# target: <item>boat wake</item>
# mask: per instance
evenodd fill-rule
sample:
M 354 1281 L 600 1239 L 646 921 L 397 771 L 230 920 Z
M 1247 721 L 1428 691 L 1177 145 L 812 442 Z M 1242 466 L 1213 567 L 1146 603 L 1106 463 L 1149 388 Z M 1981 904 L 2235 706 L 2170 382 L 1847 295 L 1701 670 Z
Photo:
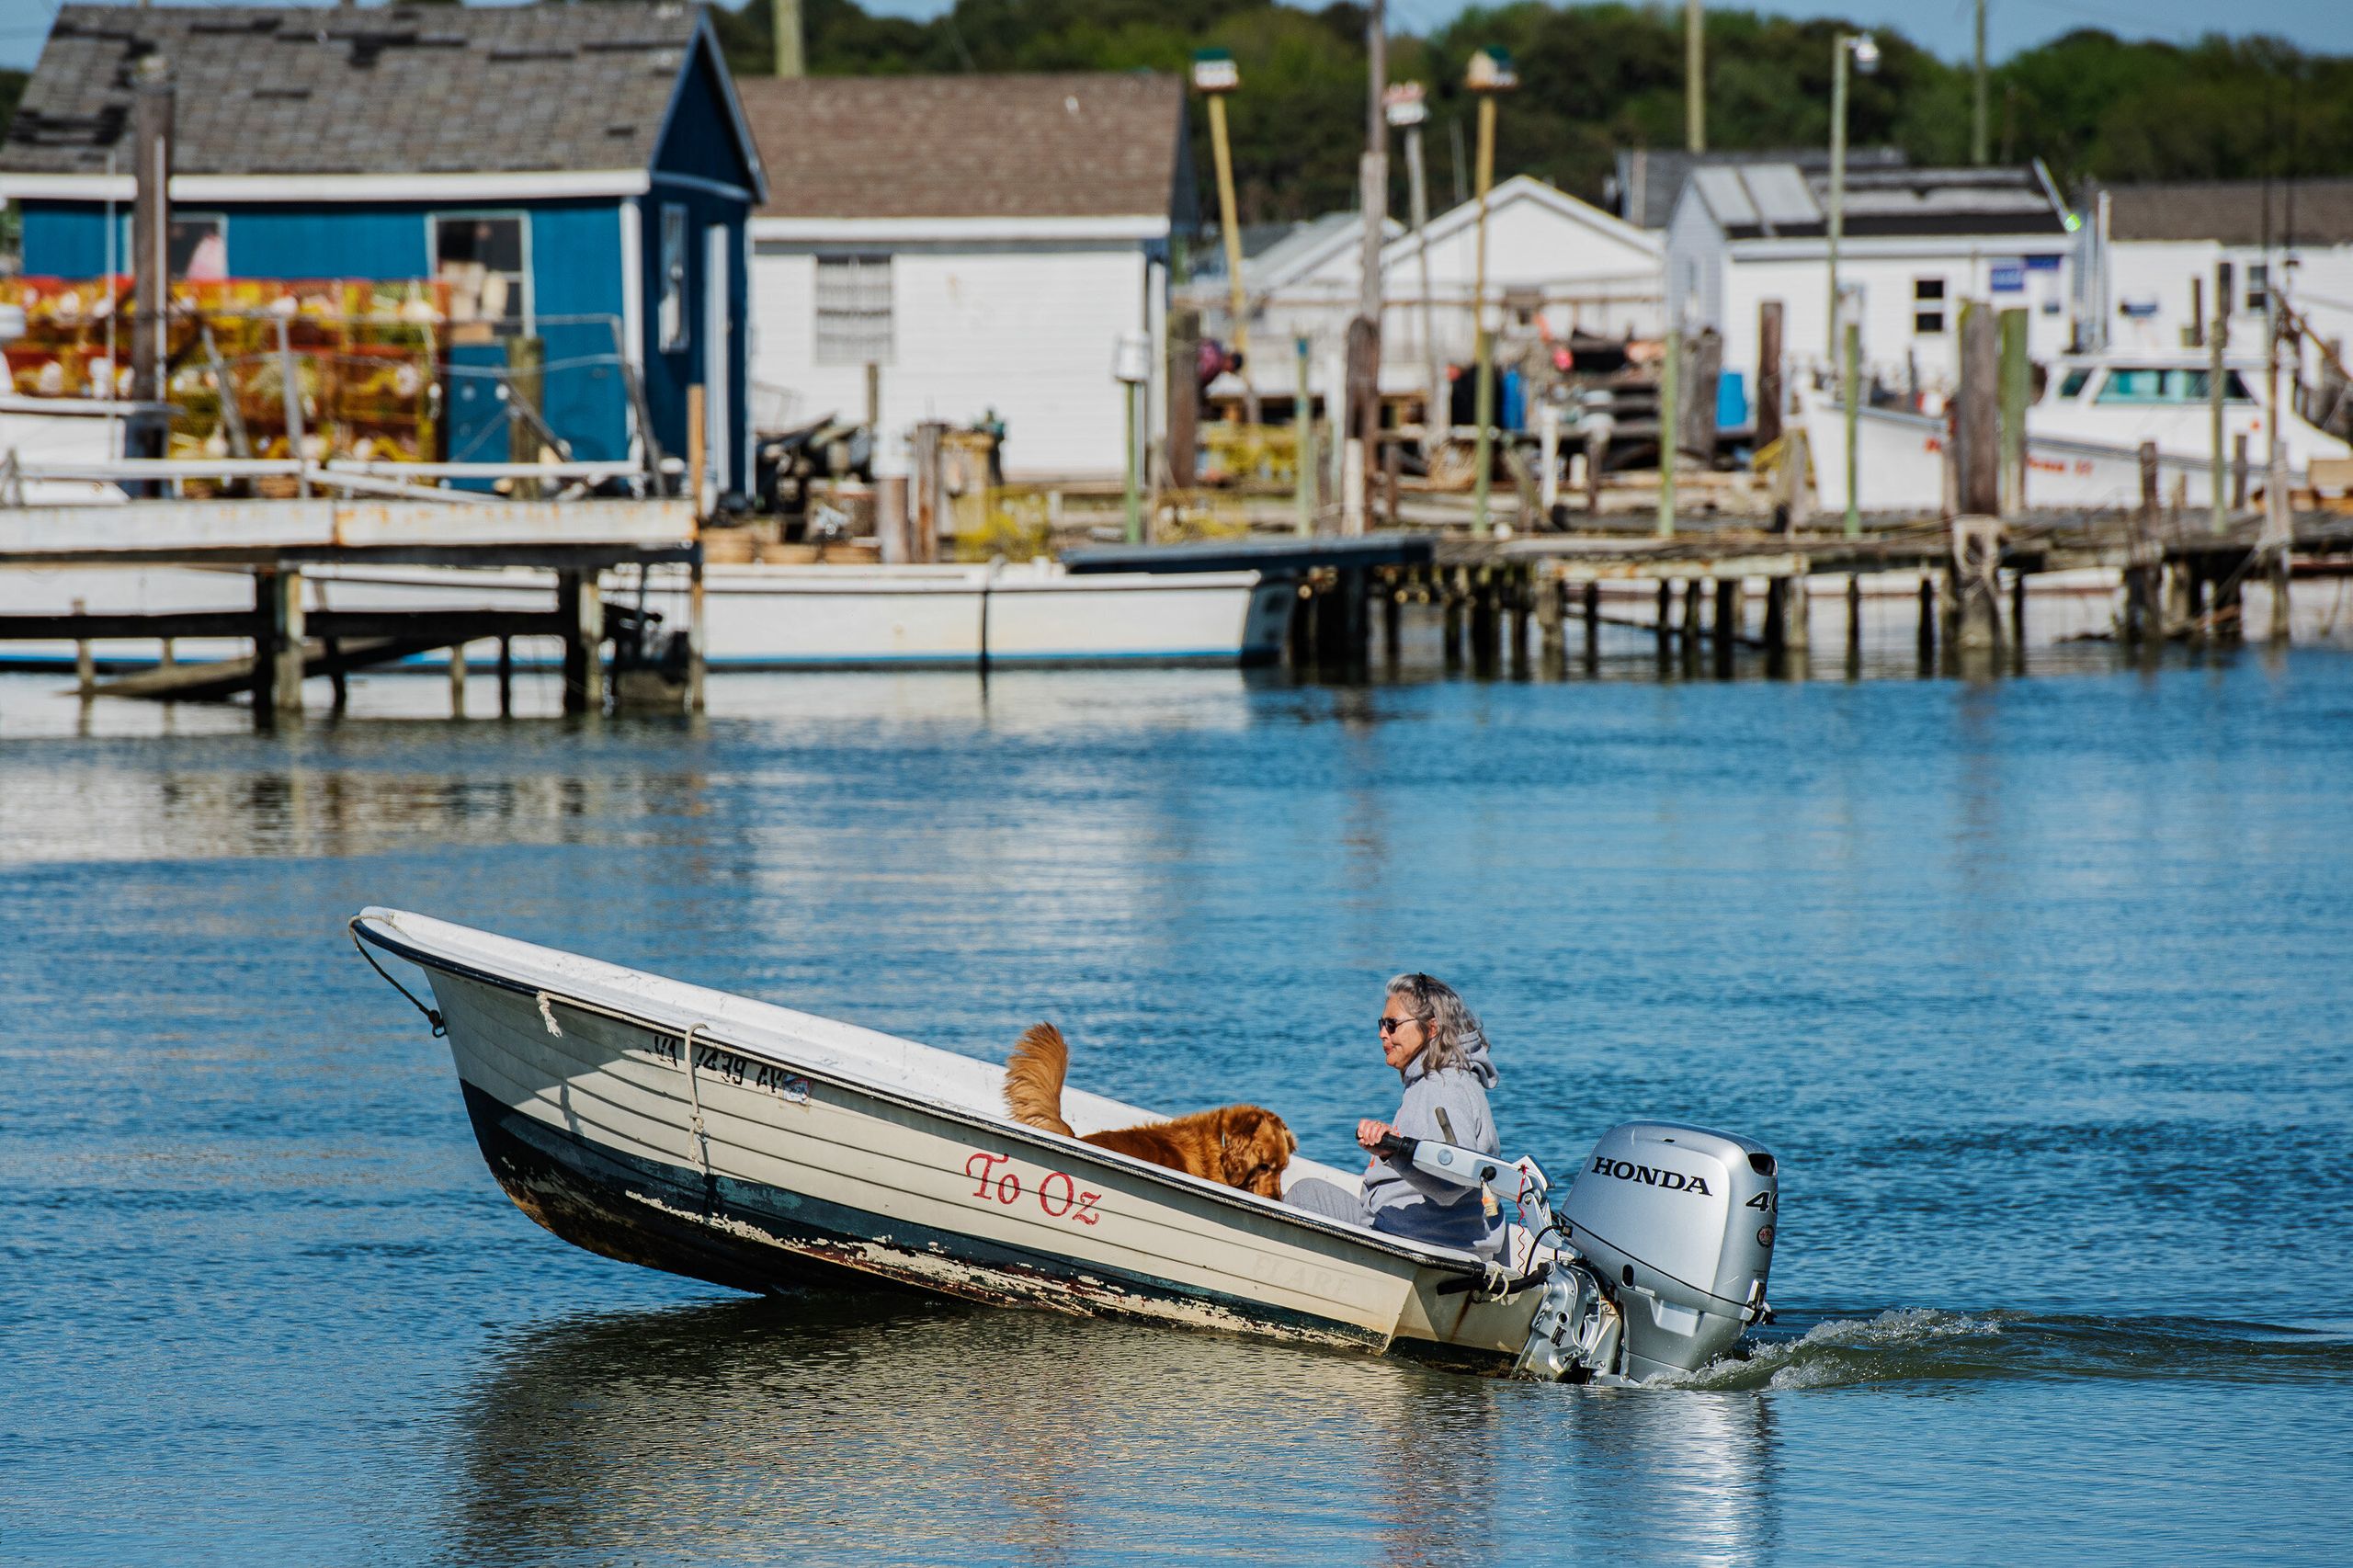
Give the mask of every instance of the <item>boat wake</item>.
M 2320 1380 L 2353 1382 L 2353 1335 L 2344 1328 L 2292 1328 L 2228 1321 L 2053 1315 L 1999 1310 L 1966 1312 L 1907 1307 L 1864 1317 L 1830 1317 L 1803 1327 L 1796 1313 L 1748 1343 L 1741 1354 L 1675 1381 L 1682 1387 L 1721 1391 L 1829 1388 L 1893 1382 L 1943 1382 L 2023 1379 L 2131 1379 L 2256 1383 Z

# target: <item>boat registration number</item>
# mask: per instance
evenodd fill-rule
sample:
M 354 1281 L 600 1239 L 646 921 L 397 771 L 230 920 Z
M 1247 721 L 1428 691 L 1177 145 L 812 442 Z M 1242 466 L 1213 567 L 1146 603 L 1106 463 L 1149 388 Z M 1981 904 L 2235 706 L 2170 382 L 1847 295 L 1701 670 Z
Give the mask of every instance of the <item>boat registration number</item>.
M 964 1172 L 977 1182 L 972 1197 L 991 1199 L 1006 1207 L 1014 1207 L 1027 1198 L 1049 1217 L 1094 1227 L 1100 1220 L 1097 1206 L 1103 1195 L 1097 1191 L 1081 1189 L 1067 1173 L 1050 1169 L 1035 1178 L 1035 1186 L 1026 1189 L 1019 1173 L 997 1168 L 1012 1165 L 1011 1157 L 975 1151 L 965 1163 Z
M 745 1058 L 725 1049 L 698 1041 L 695 1047 L 695 1071 L 734 1085 L 764 1090 L 796 1103 L 805 1102 L 810 1096 L 810 1081 L 783 1068 Z M 656 1036 L 646 1049 L 655 1058 L 676 1067 L 683 1064 L 683 1043 L 678 1037 Z

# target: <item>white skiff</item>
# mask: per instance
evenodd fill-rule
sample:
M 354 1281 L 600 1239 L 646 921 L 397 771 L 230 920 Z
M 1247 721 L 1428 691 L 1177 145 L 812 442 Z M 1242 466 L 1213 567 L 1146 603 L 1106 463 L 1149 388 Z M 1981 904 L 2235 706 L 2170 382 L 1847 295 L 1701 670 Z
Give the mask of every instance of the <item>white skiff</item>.
M 1498 1368 L 1526 1345 L 1540 1291 L 1486 1301 L 1472 1290 L 1484 1267 L 1475 1254 L 1371 1233 L 1010 1121 L 1002 1111 L 999 1066 L 756 1000 L 689 985 L 412 914 L 371 907 L 351 923 L 362 945 L 423 969 L 452 1051 L 465 1104 L 487 1163 L 517 1208 L 556 1234 L 601 1255 L 756 1291 L 804 1284 L 893 1285 L 977 1301 L 1131 1318 Z M 1150 1112 L 1072 1089 L 1064 1114 L 1082 1131 L 1154 1119 Z M 1356 1176 L 1300 1158 L 1288 1173 L 1354 1187 Z
M 1252 572 L 1074 574 L 1043 560 L 1013 565 L 716 565 L 706 569 L 706 659 L 712 671 L 1110 664 L 1233 665 L 1270 662 L 1279 654 L 1296 587 L 1290 577 Z M 254 596 L 250 573 L 191 567 L 62 567 L 0 571 L 0 613 L 65 614 L 77 600 L 92 614 L 250 609 Z M 335 565 L 305 569 L 310 608 L 360 610 L 546 609 L 553 591 L 552 574 L 530 569 Z M 656 568 L 643 597 L 675 627 L 685 622 L 685 572 Z M 98 640 L 95 657 L 111 668 L 140 668 L 158 662 L 159 644 L 153 639 Z M 0 665 L 72 665 L 71 641 L 0 646 Z M 184 639 L 175 655 L 189 663 L 243 655 L 243 640 Z M 561 667 L 562 643 L 554 638 L 525 638 L 514 649 L 521 667 Z M 608 603 L 634 606 L 641 598 L 635 572 L 613 572 L 602 583 Z M 408 663 L 439 667 L 447 654 L 438 649 Z M 485 642 L 470 651 L 476 663 L 494 650 Z

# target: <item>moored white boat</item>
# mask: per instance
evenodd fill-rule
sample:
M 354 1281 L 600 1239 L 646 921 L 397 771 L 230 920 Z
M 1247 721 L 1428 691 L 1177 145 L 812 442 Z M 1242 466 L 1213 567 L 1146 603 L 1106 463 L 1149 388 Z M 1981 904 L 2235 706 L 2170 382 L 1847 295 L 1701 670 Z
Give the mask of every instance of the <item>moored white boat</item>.
M 706 659 L 712 670 L 1084 664 L 1255 664 L 1279 654 L 1294 589 L 1289 579 L 1252 572 L 1073 574 L 1051 560 L 1030 562 L 933 566 L 714 565 L 705 569 Z M 93 613 L 249 609 L 254 595 L 249 574 L 196 567 L 13 569 L 0 574 L 0 612 L 63 614 L 78 599 Z M 303 574 L 313 609 L 545 609 L 552 600 L 552 574 L 527 568 L 311 566 Z M 675 625 L 684 624 L 687 583 L 683 570 L 655 568 L 642 590 L 646 603 Z M 154 641 L 98 640 L 93 653 L 108 667 L 136 668 L 157 661 Z M 61 642 L 0 645 L 0 663 L 71 665 L 74 645 Z M 239 655 L 246 649 L 237 639 L 189 640 L 175 651 L 183 663 Z M 561 665 L 559 640 L 520 640 L 515 656 L 524 667 Z M 636 605 L 642 592 L 634 571 L 608 574 L 603 587 L 609 602 Z M 438 651 L 410 662 L 437 667 L 447 660 Z
M 0 392 L 0 464 L 52 461 L 102 463 L 121 458 L 126 423 L 135 405 L 107 399 L 31 396 Z M 119 505 L 126 497 L 119 485 L 98 480 L 0 476 L 0 505 L 52 506 Z
M 2213 445 L 2208 392 L 2210 370 L 2203 357 L 2119 354 L 2062 358 L 2052 365 L 2043 395 L 2028 409 L 2023 500 L 2029 508 L 2109 509 L 2137 506 L 2142 495 L 2140 445 L 2146 440 L 2157 446 L 2159 500 L 2200 510 L 2211 506 Z M 1856 412 L 1859 509 L 1874 513 L 1935 513 L 1945 504 L 1949 430 L 1944 417 L 1867 406 Z M 1817 498 L 1824 509 L 1843 510 L 1847 501 L 1845 412 L 1834 396 L 1798 380 L 1798 412 L 1807 434 Z M 2261 365 L 2234 361 L 2225 367 L 2223 440 L 2226 465 L 2234 442 L 2245 437 L 2251 463 L 2250 493 L 2262 492 L 2268 437 Z M 2290 412 L 2280 418 L 2283 456 L 2291 486 L 2304 485 L 2313 459 L 2353 456 L 2353 449 Z

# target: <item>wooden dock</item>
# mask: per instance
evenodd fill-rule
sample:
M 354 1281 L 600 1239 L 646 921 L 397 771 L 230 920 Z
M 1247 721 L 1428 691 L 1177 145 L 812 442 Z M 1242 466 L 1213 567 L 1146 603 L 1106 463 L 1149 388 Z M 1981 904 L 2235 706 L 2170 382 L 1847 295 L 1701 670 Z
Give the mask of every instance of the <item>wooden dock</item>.
M 1428 562 L 1309 572 L 1293 632 L 1294 661 L 1329 667 L 1365 662 L 1376 614 L 1393 658 L 1401 604 L 1438 605 L 1449 665 L 1527 668 L 1531 628 L 1546 671 L 1565 669 L 1571 623 L 1582 619 L 1585 662 L 1597 661 L 1599 626 L 1611 623 L 1653 633 L 1662 657 L 1696 669 L 1704 649 L 1723 675 L 1740 648 L 1764 653 L 1771 671 L 1802 672 L 1812 651 L 1813 579 L 1845 579 L 1848 660 L 1859 657 L 1862 585 L 1896 576 L 1916 579 L 1922 663 L 1957 670 L 2024 648 L 2028 583 L 2039 575 L 2096 568 L 2118 572 L 2124 590 L 2118 641 L 2150 647 L 2170 640 L 2232 642 L 2244 637 L 2242 586 L 2253 577 L 2274 589 L 2270 640 L 2285 640 L 2285 586 L 2291 577 L 2353 574 L 2353 514 L 2313 513 L 2293 518 L 2284 547 L 2267 538 L 2261 518 L 2248 516 L 2216 532 L 2205 520 L 2125 514 L 1965 517 L 1883 524 L 1858 536 L 1712 525 L 1665 535 L 1634 527 L 1502 537 L 1430 536 Z M 1630 585 L 1650 585 L 1645 616 L 1604 609 L 1604 585 L 1621 607 Z M 1762 595 L 1763 615 L 1752 615 L 1751 598 Z
M 215 701 L 250 692 L 257 722 L 301 711 L 303 679 L 327 676 L 341 705 L 347 674 L 448 647 L 454 702 L 461 702 L 467 643 L 497 640 L 502 712 L 512 712 L 513 639 L 551 635 L 563 642 L 563 710 L 570 714 L 600 710 L 606 699 L 601 647 L 616 631 L 642 633 L 643 628 L 608 624 L 599 574 L 617 567 L 685 564 L 691 570 L 682 701 L 701 707 L 701 552 L 697 508 L 690 500 L 586 499 L 566 502 L 323 496 L 285 500 L 164 500 L 102 506 L 0 508 L 0 567 L 233 567 L 252 574 L 251 608 L 140 614 L 0 614 L 0 642 L 74 642 L 84 694 Z M 544 609 L 306 610 L 301 578 L 306 566 L 399 564 L 487 568 L 532 567 L 553 572 L 552 602 Z M 158 668 L 101 686 L 88 645 L 100 639 L 153 639 L 165 653 Z M 249 639 L 248 657 L 176 665 L 169 656 L 174 640 L 197 637 Z

